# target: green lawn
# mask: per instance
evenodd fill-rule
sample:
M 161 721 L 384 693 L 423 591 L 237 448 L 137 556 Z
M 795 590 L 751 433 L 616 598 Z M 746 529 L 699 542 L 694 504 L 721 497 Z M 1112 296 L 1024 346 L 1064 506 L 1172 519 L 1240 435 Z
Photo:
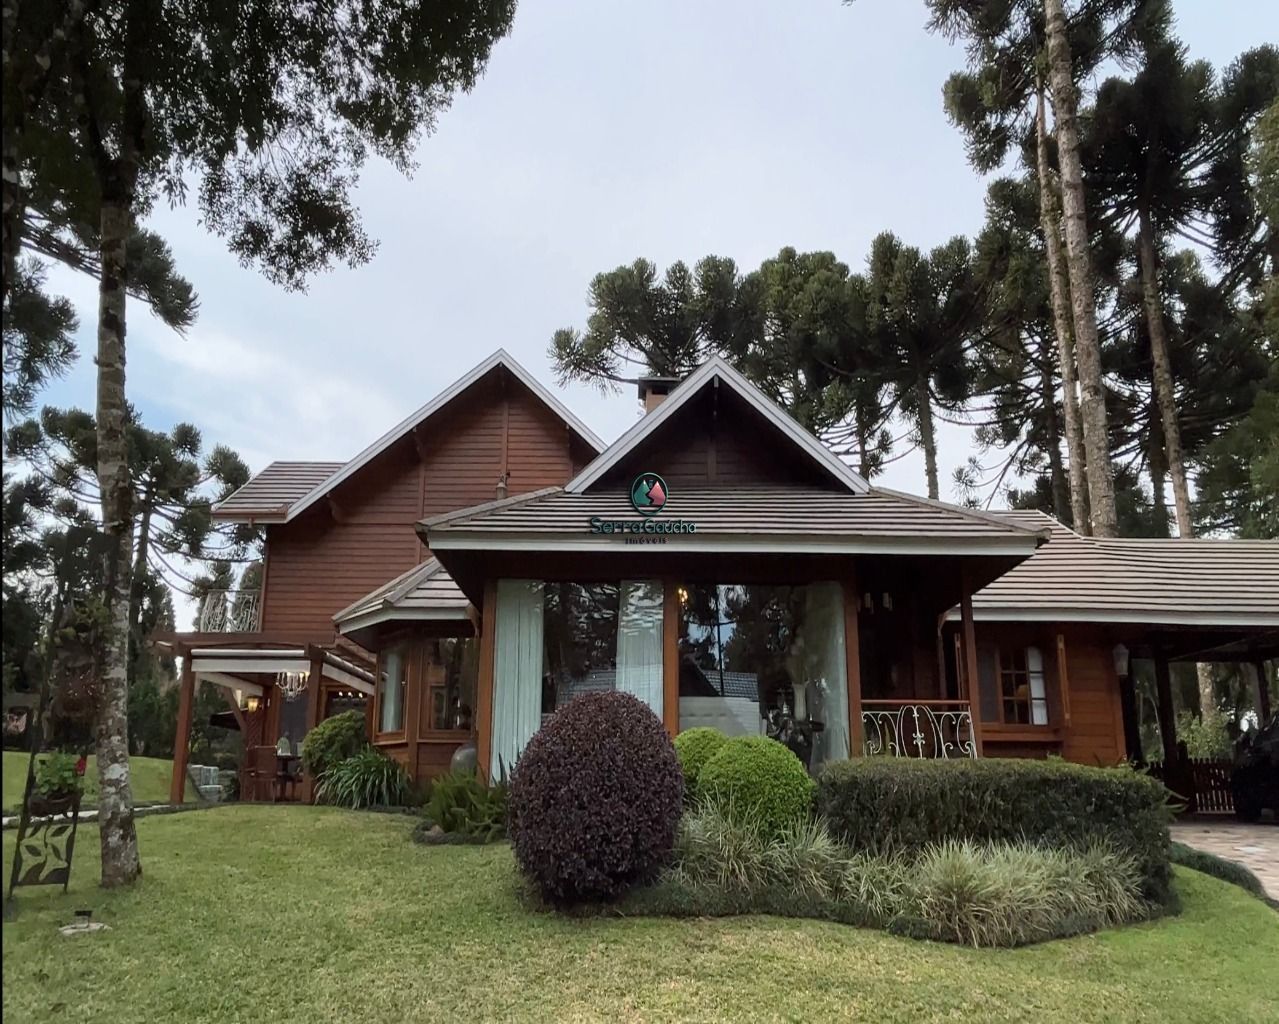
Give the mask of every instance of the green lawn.
M 171 760 L 145 757 L 130 757 L 134 799 L 138 803 L 167 802 L 172 768 Z M 16 813 L 20 810 L 25 783 L 29 754 L 23 751 L 3 750 L 2 806 L 5 813 Z M 86 774 L 86 796 L 83 802 L 85 806 L 96 806 L 98 781 L 95 757 L 89 756 Z M 186 801 L 195 801 L 194 790 L 188 779 Z
M 133 891 L 109 894 L 96 889 L 96 832 L 86 828 L 71 892 L 23 890 L 19 914 L 3 931 L 3 1005 L 5 1020 L 163 1021 L 320 1022 L 434 1020 L 784 1020 L 1120 1022 L 1250 1022 L 1274 1019 L 1274 969 L 1279 960 L 1279 915 L 1234 886 L 1179 868 L 1176 881 L 1186 909 L 1180 918 L 1018 950 L 981 951 L 903 939 L 828 923 L 755 917 L 722 920 L 570 919 L 526 912 L 515 900 L 509 847 L 421 847 L 409 843 L 409 818 L 304 807 L 230 806 L 139 821 L 145 877 Z M 82 906 L 113 930 L 67 940 L 54 931 Z

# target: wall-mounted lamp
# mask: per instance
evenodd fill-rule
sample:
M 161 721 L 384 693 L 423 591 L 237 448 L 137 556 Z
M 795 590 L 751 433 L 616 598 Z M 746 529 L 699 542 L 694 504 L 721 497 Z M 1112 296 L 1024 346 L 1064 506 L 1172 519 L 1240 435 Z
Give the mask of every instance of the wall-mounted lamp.
M 256 695 L 251 695 L 246 698 L 244 710 L 251 714 L 255 713 L 259 710 L 261 703 L 261 698 Z
M 1128 676 L 1130 672 L 1130 651 L 1122 642 L 1115 645 L 1112 653 L 1114 661 L 1114 665 L 1117 675 L 1122 678 Z

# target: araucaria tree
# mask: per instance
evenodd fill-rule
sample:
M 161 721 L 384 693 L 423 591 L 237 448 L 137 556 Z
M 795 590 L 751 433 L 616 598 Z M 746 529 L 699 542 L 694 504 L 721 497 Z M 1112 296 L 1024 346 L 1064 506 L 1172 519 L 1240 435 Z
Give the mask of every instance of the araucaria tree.
M 102 685 L 96 727 L 103 885 L 130 883 L 140 873 L 127 758 L 127 644 L 132 544 L 125 368 L 126 301 L 131 271 L 126 245 L 139 219 L 160 196 L 181 201 L 194 182 L 203 220 L 245 264 L 258 264 L 272 280 L 294 288 L 336 259 L 356 264 L 370 258 L 374 245 L 362 229 L 350 196 L 370 152 L 408 170 L 414 145 L 456 94 L 477 82 L 493 45 L 510 27 L 515 2 L 393 0 L 377 5 L 337 0 L 321 10 L 280 0 L 195 6 L 170 0 L 135 0 L 104 6 L 87 2 L 70 4 L 77 16 L 48 27 L 48 4 L 5 4 L 5 127 L 11 99 L 21 103 L 21 148 L 4 152 L 6 288 L 10 253 L 10 226 L 22 224 L 22 182 L 38 171 L 44 193 L 62 195 L 67 209 L 92 209 L 99 246 L 100 292 L 98 325 L 97 468 L 104 529 L 112 539 L 105 591 L 109 624 L 99 655 Z M 53 41 L 35 62 L 41 71 L 10 82 L 8 39 Z

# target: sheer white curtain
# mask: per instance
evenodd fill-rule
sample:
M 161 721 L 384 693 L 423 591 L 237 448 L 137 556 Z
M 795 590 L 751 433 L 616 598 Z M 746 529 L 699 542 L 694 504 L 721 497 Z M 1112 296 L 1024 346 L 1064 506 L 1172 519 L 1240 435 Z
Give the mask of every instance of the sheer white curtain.
M 543 587 L 541 581 L 501 579 L 497 583 L 490 769 L 490 779 L 499 779 L 503 768 L 510 773 L 517 757 L 540 726 L 543 655 Z
M 663 588 L 661 582 L 624 580 L 620 582 L 617 644 L 616 649 L 616 690 L 632 694 L 649 706 L 660 719 L 663 714 L 663 652 L 662 648 Z
M 830 761 L 847 759 L 850 754 L 848 710 L 846 646 L 842 589 L 838 582 L 809 584 L 805 589 L 805 611 L 802 629 L 804 670 L 810 717 L 825 724 L 823 731 L 815 734 L 812 764 L 814 769 Z

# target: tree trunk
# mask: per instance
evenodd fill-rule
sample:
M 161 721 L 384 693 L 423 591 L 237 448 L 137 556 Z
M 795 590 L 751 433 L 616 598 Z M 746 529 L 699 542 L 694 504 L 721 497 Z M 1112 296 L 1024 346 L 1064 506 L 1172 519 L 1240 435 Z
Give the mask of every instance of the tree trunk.
M 928 496 L 935 500 L 939 498 L 939 486 L 935 431 L 931 409 L 931 401 L 926 377 L 921 377 L 916 384 L 917 423 L 924 452 L 928 492 Z
M 1041 399 L 1044 411 L 1044 422 L 1049 461 L 1051 490 L 1055 515 L 1061 522 L 1067 522 L 1072 517 L 1071 495 L 1061 457 L 1061 437 L 1056 408 L 1056 388 L 1053 374 L 1051 353 L 1047 344 L 1042 344 L 1038 360 L 1041 370 Z
M 2 298 L 6 319 L 8 314 L 8 297 L 16 275 L 16 265 L 21 242 L 23 215 L 20 187 L 20 163 L 17 127 L 9 124 L 10 118 L 6 116 L 2 147 L 3 196 L 2 226 L 3 265 Z
M 1163 433 L 1167 464 L 1172 483 L 1178 535 L 1183 538 L 1193 536 L 1193 526 L 1182 444 L 1176 409 L 1176 399 L 1169 352 L 1168 338 L 1162 309 L 1153 232 L 1148 215 L 1143 210 L 1139 216 L 1139 260 L 1141 267 L 1142 291 L 1151 345 L 1153 386 Z
M 101 213 L 101 268 L 97 363 L 97 423 L 98 477 L 102 506 L 103 530 L 111 540 L 104 593 L 108 608 L 108 622 L 101 654 L 102 689 L 97 710 L 96 747 L 99 782 L 99 820 L 102 886 L 111 887 L 129 884 L 141 874 L 134 818 L 128 754 L 128 660 L 132 525 L 131 479 L 128 458 L 125 383 L 125 318 L 127 269 L 124 247 L 132 226 L 129 202 L 113 197 L 104 197 Z
M 1047 150 L 1047 131 L 1044 95 L 1042 88 L 1037 91 L 1037 171 L 1042 229 L 1044 237 L 1059 368 L 1062 380 L 1064 425 L 1067 447 L 1070 488 L 1070 517 L 1073 528 L 1086 536 L 1091 533 L 1088 513 L 1086 461 L 1078 400 L 1078 387 L 1072 331 L 1069 286 L 1063 262 L 1059 232 L 1060 218 L 1052 183 Z
M 1167 467 L 1162 429 L 1158 412 L 1152 400 L 1148 413 L 1148 458 L 1152 489 L 1152 514 L 1156 536 L 1171 537 L 1167 512 L 1166 493 Z
M 1062 186 L 1063 229 L 1074 326 L 1075 352 L 1081 390 L 1080 406 L 1093 534 L 1104 537 L 1117 536 L 1118 527 L 1099 342 L 1077 120 L 1077 100 L 1062 0 L 1044 0 L 1051 81 Z
M 136 550 L 131 571 L 128 628 L 129 645 L 128 649 L 129 685 L 135 685 L 137 677 L 137 664 L 141 653 L 140 616 L 145 566 L 149 547 L 149 533 L 153 510 L 151 484 L 143 498 Z

